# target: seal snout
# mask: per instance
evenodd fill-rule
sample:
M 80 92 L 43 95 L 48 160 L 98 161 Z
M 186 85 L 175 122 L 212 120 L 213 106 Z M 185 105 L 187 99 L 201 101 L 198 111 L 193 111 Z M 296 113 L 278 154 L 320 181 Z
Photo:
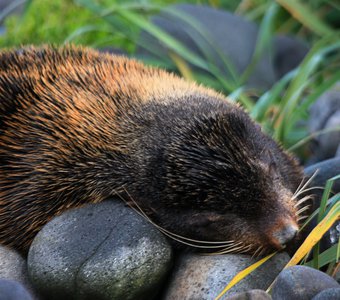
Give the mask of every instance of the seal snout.
M 278 230 L 273 233 L 273 238 L 275 239 L 276 245 L 277 243 L 279 247 L 282 248 L 290 241 L 295 238 L 298 232 L 298 226 L 294 224 L 290 223 L 291 224 L 286 224 L 286 225 L 282 227 Z

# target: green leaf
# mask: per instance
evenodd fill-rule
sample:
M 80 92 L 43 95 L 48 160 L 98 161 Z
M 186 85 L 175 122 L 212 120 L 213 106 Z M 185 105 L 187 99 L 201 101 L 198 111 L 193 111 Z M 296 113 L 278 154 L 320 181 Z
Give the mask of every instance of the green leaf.
M 335 32 L 319 18 L 316 15 L 308 6 L 307 3 L 302 3 L 298 0 L 276 0 L 279 4 L 287 10 L 294 18 L 313 31 L 317 34 L 321 36 L 329 35 Z

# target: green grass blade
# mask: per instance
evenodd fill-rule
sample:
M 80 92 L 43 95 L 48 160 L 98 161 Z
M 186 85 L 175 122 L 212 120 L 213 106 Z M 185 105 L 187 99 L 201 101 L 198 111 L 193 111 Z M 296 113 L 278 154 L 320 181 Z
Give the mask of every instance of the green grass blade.
M 297 20 L 320 36 L 328 35 L 334 33 L 334 30 L 331 28 L 319 18 L 317 17 L 315 12 L 314 12 L 308 7 L 306 2 L 302 3 L 298 0 L 275 0 L 283 7 Z
M 241 76 L 241 83 L 244 84 L 251 74 L 265 50 L 270 48 L 274 29 L 273 30 L 273 26 L 279 7 L 276 3 L 272 3 L 269 7 L 265 14 L 263 18 L 258 32 L 257 39 L 253 56 L 251 62 L 245 70 Z
M 275 84 L 270 90 L 265 93 L 258 99 L 251 112 L 250 113 L 253 118 L 258 121 L 261 122 L 265 116 L 266 112 L 271 108 L 274 103 L 280 101 L 281 95 L 281 94 L 288 83 L 296 74 L 297 70 L 294 70 L 288 73 L 276 83 Z
M 335 244 L 337 245 L 334 245 L 320 254 L 319 257 L 319 268 L 320 268 L 332 262 L 332 261 L 336 261 L 336 263 L 339 259 L 339 254 L 338 250 L 339 246 L 339 243 Z M 305 266 L 314 267 L 313 259 L 303 264 Z
M 280 141 L 284 142 L 286 140 L 287 136 L 294 124 L 291 119 L 297 108 L 304 90 L 309 83 L 310 79 L 309 78 L 313 73 L 327 54 L 336 49 L 340 48 L 340 41 L 335 37 L 326 37 L 322 39 L 317 43 L 315 45 L 307 55 L 297 70 L 297 74 L 290 83 L 286 93 L 282 99 L 281 105 L 282 109 L 276 120 L 276 127 L 275 138 Z

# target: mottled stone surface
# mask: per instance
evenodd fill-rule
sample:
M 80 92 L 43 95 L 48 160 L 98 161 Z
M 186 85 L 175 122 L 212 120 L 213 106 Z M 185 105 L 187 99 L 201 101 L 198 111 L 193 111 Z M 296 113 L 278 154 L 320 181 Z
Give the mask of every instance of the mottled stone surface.
M 215 298 L 225 287 L 236 274 L 255 262 L 249 255 L 226 255 L 206 256 L 195 254 L 182 255 L 176 264 L 175 271 L 170 281 L 170 284 L 164 298 L 166 300 L 210 300 Z M 280 253 L 267 262 L 232 288 L 226 295 L 230 295 L 240 292 L 244 292 L 253 289 L 267 289 L 272 282 L 282 269 L 289 259 L 288 255 L 284 253 Z
M 272 296 L 273 300 L 290 300 L 295 299 L 304 300 L 308 300 L 312 298 L 322 291 L 326 289 L 333 288 L 340 288 L 340 286 L 333 278 L 322 272 L 312 268 L 301 266 L 296 266 L 285 269 L 281 272 L 274 284 L 272 291 Z
M 29 251 L 28 259 L 29 275 L 36 288 L 50 299 L 61 299 L 65 297 L 76 299 L 151 299 L 161 286 L 171 264 L 171 249 L 166 239 L 154 227 L 128 207 L 122 203 L 113 201 L 107 201 L 103 203 L 88 205 L 79 209 L 71 210 L 54 219 L 41 230 L 35 239 Z

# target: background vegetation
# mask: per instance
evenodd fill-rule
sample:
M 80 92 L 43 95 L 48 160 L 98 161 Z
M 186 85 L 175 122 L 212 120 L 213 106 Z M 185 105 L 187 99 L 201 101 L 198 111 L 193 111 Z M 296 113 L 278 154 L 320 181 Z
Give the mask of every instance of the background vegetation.
M 124 1 L 114 0 L 56 0 L 52 1 L 38 0 L 27 0 L 22 15 L 13 15 L 5 19 L 6 33 L 0 37 L 0 47 L 11 47 L 24 44 L 35 44 L 50 43 L 61 44 L 70 42 L 95 47 L 111 46 L 124 50 L 132 55 L 136 49 L 140 31 L 144 30 L 161 40 L 174 54 L 170 57 L 163 57 L 156 61 L 148 61 L 148 63 L 159 65 L 175 71 L 188 78 L 213 87 L 241 102 L 256 120 L 262 124 L 266 131 L 288 148 L 292 147 L 302 159 L 308 155 L 308 148 L 300 145 L 309 140 L 306 129 L 300 122 L 308 117 L 308 108 L 315 99 L 340 79 L 339 67 L 340 63 L 340 41 L 339 37 L 340 19 L 340 6 L 337 1 L 321 0 L 300 1 L 290 0 L 245 0 L 241 1 L 227 0 L 186 1 L 186 3 L 206 4 L 217 8 L 231 11 L 257 23 L 260 27 L 258 41 L 253 57 L 254 64 L 268 45 L 270 38 L 276 33 L 293 35 L 303 40 L 310 45 L 311 51 L 298 69 L 284 77 L 271 89 L 265 92 L 247 88 L 245 83 L 253 64 L 242 74 L 227 78 L 209 62 L 209 58 L 196 56 L 184 46 L 161 31 L 148 21 L 148 17 L 165 9 L 171 4 L 179 2 L 174 0 L 161 1 L 157 0 Z M 196 73 L 190 70 L 189 65 L 204 67 L 206 74 Z M 21 4 L 23 0 L 12 1 L 11 7 Z M 0 20 L 5 18 L 6 11 L 0 14 Z M 232 63 L 225 66 L 232 72 Z

